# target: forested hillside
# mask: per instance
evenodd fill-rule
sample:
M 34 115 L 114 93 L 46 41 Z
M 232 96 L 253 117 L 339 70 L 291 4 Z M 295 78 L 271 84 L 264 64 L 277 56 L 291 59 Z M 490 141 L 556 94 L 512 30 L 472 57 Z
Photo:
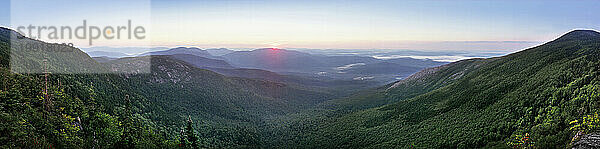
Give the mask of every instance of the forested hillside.
M 35 72 L 30 74 L 11 72 L 9 63 L 10 51 L 11 43 L 9 34 L 17 34 L 10 30 L 2 28 L 1 56 L 2 60 L 2 82 L 0 91 L 2 111 L 2 135 L 0 139 L 2 147 L 17 148 L 116 148 L 120 147 L 153 148 L 171 148 L 182 145 L 202 147 L 259 147 L 262 141 L 258 130 L 265 118 L 297 111 L 330 98 L 330 93 L 293 87 L 281 83 L 259 80 L 227 77 L 207 70 L 201 69 L 172 56 L 164 55 L 128 58 L 114 60 L 101 64 L 94 61 L 84 53 L 78 57 L 71 59 L 59 59 L 63 56 L 70 56 L 74 53 L 48 51 L 20 52 L 21 63 L 34 65 L 38 71 L 48 68 L 49 73 Z M 99 68 L 106 72 L 113 71 L 115 73 L 81 73 L 78 69 Z M 49 44 L 24 38 L 18 40 L 23 43 L 32 42 L 43 45 Z M 85 66 L 77 65 L 77 60 L 92 60 Z M 82 53 L 78 49 L 67 46 L 77 54 Z M 138 69 L 150 68 L 148 73 Z M 64 70 L 59 73 L 51 73 L 55 70 Z M 189 119 L 195 123 L 189 125 Z M 195 133 L 189 133 L 193 128 Z M 190 141 L 192 135 L 196 138 Z
M 151 121 L 134 111 L 133 102 L 146 102 L 142 98 L 118 87 L 106 79 L 119 77 L 115 75 L 100 74 L 96 75 L 70 75 L 65 73 L 84 73 L 99 72 L 94 70 L 109 71 L 105 67 L 101 66 L 84 53 L 74 48 L 63 45 L 58 46 L 74 51 L 68 52 L 20 51 L 11 54 L 12 50 L 25 49 L 14 43 L 25 44 L 38 44 L 43 47 L 54 46 L 49 44 L 24 38 L 20 39 L 10 39 L 19 36 L 14 31 L 4 28 L 0 28 L 0 58 L 1 64 L 0 71 L 2 79 L 0 93 L 0 108 L 1 133 L 0 140 L 2 148 L 87 148 L 136 147 L 140 148 L 145 147 L 155 148 L 173 146 L 177 143 L 167 140 Z M 31 74 L 12 73 L 10 68 L 16 68 L 17 72 L 24 70 L 31 70 Z M 11 55 L 19 57 L 18 64 L 12 63 L 9 59 Z M 42 73 L 44 69 L 57 74 Z M 105 81 L 94 85 L 93 81 Z M 102 103 L 113 103 L 106 106 Z M 44 58 L 47 63 L 44 67 Z
M 308 147 L 327 148 L 390 148 L 395 147 L 410 148 L 479 148 L 483 147 L 516 148 L 534 147 L 539 148 L 564 148 L 570 146 L 573 137 L 578 133 L 598 132 L 600 124 L 596 116 L 600 109 L 600 38 L 600 33 L 594 31 L 578 30 L 566 34 L 555 40 L 536 47 L 502 57 L 461 61 L 436 68 L 425 70 L 404 80 L 372 92 L 349 104 L 360 107 L 369 102 L 398 101 L 394 103 L 344 114 L 337 114 L 332 118 L 314 118 L 310 121 L 316 128 L 307 129 L 303 136 L 295 139 Z

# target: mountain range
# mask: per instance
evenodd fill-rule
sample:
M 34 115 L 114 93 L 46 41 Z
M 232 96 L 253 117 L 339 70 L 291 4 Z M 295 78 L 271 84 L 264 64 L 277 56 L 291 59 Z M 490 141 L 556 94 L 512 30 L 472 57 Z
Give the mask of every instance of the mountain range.
M 138 56 L 157 55 L 165 55 L 184 54 L 193 55 L 207 58 L 218 59 L 222 59 L 222 58 L 215 56 L 211 55 L 208 51 L 197 48 L 178 47 L 176 48 L 170 49 L 163 51 L 159 51 L 149 52 L 138 55 Z
M 24 44 L 39 44 L 43 46 L 53 45 L 27 38 L 19 39 L 11 39 L 16 32 L 5 28 L 0 28 L 0 39 L 2 64 L 0 68 L 3 80 L 0 91 L 2 119 L 3 123 L 1 130 L 6 133 L 0 139 L 10 144 L 2 144 L 3 147 L 13 147 L 36 148 L 48 145 L 59 148 L 75 147 L 80 148 L 92 148 L 101 146 L 113 148 L 118 148 L 126 144 L 136 144 L 135 148 L 170 148 L 175 146 L 171 139 L 176 138 L 188 117 L 200 122 L 205 129 L 214 131 L 202 131 L 208 148 L 220 148 L 230 146 L 239 146 L 256 147 L 259 141 L 257 128 L 267 117 L 295 112 L 336 96 L 331 92 L 264 80 L 230 77 L 197 67 L 206 63 L 194 63 L 204 58 L 188 54 L 160 55 L 162 54 L 114 59 L 99 63 L 78 49 L 67 47 L 74 50 L 69 52 L 43 51 L 31 52 L 18 47 L 12 48 L 6 45 L 16 46 L 14 41 Z M 46 65 L 50 69 L 43 71 L 23 71 L 30 66 Z M 221 65 L 228 67 L 223 61 L 208 59 L 212 66 Z M 100 73 L 84 71 L 91 68 L 104 70 Z M 19 63 L 9 63 L 9 58 L 19 58 Z M 194 48 L 173 51 L 196 51 Z M 60 59 L 63 57 L 75 57 L 68 59 Z M 191 63 L 185 62 L 192 58 Z M 151 70 L 146 73 L 143 69 Z
M 357 56 L 329 56 L 309 54 L 298 51 L 271 48 L 248 51 L 227 51 L 218 55 L 196 48 L 177 48 L 164 51 L 156 51 L 133 57 L 114 58 L 100 57 L 93 58 L 75 47 L 53 44 L 27 38 L 15 39 L 21 35 L 7 28 L 0 28 L 0 106 L 0 146 L 4 148 L 176 148 L 192 136 L 197 136 L 196 145 L 203 148 L 571 148 L 586 136 L 600 133 L 598 114 L 600 107 L 600 33 L 589 30 L 574 30 L 544 44 L 500 57 L 470 59 L 447 63 L 407 58 L 386 60 Z M 369 77 L 402 77 L 402 79 L 382 85 L 369 81 Z M 38 44 L 46 49 L 56 46 L 69 51 L 32 51 L 23 44 Z
M 229 50 L 224 48 L 203 50 L 198 48 L 193 48 L 180 47 L 161 51 L 156 51 L 144 53 L 138 56 L 155 55 L 180 55 L 176 57 L 193 64 L 199 67 L 209 69 L 214 68 L 237 68 L 249 70 L 256 69 L 269 71 L 285 75 L 289 75 L 313 78 L 325 78 L 344 80 L 364 80 L 368 80 L 383 83 L 388 83 L 403 78 L 424 68 L 438 66 L 447 63 L 430 60 L 425 60 L 406 58 L 389 59 L 385 60 L 361 56 L 330 56 L 310 54 L 298 51 L 281 49 L 269 48 L 258 49 L 249 51 L 237 51 Z M 181 55 L 192 55 L 200 57 L 198 58 L 186 57 Z M 230 75 L 234 71 L 228 71 Z M 220 72 L 226 72 L 221 69 Z M 105 59 L 98 59 L 102 61 Z M 244 77 L 239 75 L 236 76 Z

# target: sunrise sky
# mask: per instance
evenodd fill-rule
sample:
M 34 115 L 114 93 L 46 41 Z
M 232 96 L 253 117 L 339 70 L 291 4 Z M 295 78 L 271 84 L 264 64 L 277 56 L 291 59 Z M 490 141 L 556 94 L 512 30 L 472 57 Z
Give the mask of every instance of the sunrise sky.
M 600 19 L 596 18 L 600 11 L 600 1 L 418 1 L 321 1 L 253 1 L 249 0 L 179 1 L 156 0 L 106 1 L 87 2 L 83 4 L 75 0 L 44 1 L 40 0 L 0 0 L 3 4 L 0 19 L 1 26 L 14 27 L 20 25 L 80 25 L 83 19 L 98 26 L 126 24 L 128 20 L 147 28 L 147 41 L 99 41 L 92 46 L 179 46 L 183 45 L 205 47 L 248 48 L 269 47 L 292 48 L 342 49 L 406 49 L 431 50 L 517 50 L 547 41 L 573 29 L 600 29 Z M 59 42 L 73 42 L 82 47 L 88 46 L 85 41 L 72 41 L 67 40 Z

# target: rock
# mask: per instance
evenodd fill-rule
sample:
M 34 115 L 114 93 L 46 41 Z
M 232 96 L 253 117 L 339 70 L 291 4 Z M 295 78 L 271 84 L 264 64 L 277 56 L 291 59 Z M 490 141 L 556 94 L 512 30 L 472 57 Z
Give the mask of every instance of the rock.
M 588 134 L 582 135 L 580 139 L 577 142 L 573 143 L 573 149 L 600 149 L 600 133 L 591 133 L 593 134 Z

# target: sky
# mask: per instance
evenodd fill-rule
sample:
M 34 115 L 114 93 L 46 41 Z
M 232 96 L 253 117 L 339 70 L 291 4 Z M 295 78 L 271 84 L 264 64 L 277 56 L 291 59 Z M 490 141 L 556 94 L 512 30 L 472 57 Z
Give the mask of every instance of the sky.
M 142 40 L 108 40 L 98 39 L 91 45 L 85 40 L 56 40 L 56 42 L 73 42 L 77 46 L 194 46 L 205 48 L 215 47 L 238 48 L 255 48 L 266 47 L 328 49 L 403 49 L 426 50 L 475 50 L 479 51 L 492 50 L 514 51 L 540 44 L 553 39 L 573 29 L 600 29 L 600 19 L 596 18 L 600 11 L 600 1 L 540 1 L 528 0 L 476 1 L 472 0 L 438 1 L 396 1 L 380 0 L 376 1 L 308 0 L 301 1 L 239 0 L 181 0 L 177 1 L 165 0 L 97 1 L 58 0 L 54 1 L 30 0 L 0 0 L 6 9 L 0 9 L 0 25 L 14 28 L 20 25 L 61 25 L 78 26 L 85 20 L 90 24 L 101 26 L 126 25 L 128 20 L 146 29 L 146 38 Z

